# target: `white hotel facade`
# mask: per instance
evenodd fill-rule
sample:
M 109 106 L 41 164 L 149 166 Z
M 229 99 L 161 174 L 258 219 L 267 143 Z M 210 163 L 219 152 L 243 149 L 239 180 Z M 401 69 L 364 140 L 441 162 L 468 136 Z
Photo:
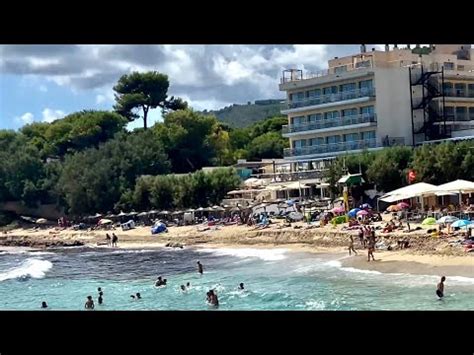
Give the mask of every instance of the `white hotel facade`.
M 368 51 L 363 44 L 359 54 L 328 60 L 328 69 L 317 73 L 304 73 L 300 70 L 292 69 L 284 70 L 279 89 L 287 94 L 286 108 L 281 113 L 288 115 L 288 125 L 283 127 L 283 136 L 290 139 L 290 148 L 285 150 L 284 155 L 286 160 L 300 166 L 312 162 L 317 165 L 342 154 L 381 149 L 386 146 L 401 145 L 416 145 L 440 140 L 474 136 L 474 51 L 470 45 L 432 45 L 428 48 L 387 48 L 383 51 L 373 50 Z

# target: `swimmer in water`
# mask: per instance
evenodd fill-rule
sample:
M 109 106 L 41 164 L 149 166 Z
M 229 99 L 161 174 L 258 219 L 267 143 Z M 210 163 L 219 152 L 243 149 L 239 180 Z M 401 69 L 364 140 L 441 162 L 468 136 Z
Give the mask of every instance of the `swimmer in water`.
M 167 279 L 163 279 L 163 285 L 166 286 L 167 284 Z
M 219 306 L 219 303 L 217 295 L 214 291 L 215 290 L 210 290 L 208 293 L 208 301 L 212 306 L 217 307 Z
M 244 283 L 240 283 L 238 289 L 240 290 L 244 290 Z
M 181 285 L 180 287 L 183 292 L 186 291 L 186 286 L 185 285 Z
M 94 309 L 95 305 L 94 307 L 94 300 L 93 302 L 92 296 L 87 296 L 87 300 L 85 304 L 85 309 Z
M 46 302 L 44 301 L 43 300 L 41 308 L 46 309 L 44 308 L 48 308 L 48 306 Z
M 136 299 L 141 299 L 141 294 L 140 293 L 136 293 Z
M 161 276 L 160 275 L 157 279 L 156 283 L 155 281 L 155 286 L 157 287 L 163 285 L 163 281 Z
M 202 276 L 203 272 L 203 265 L 199 262 L 201 261 L 197 261 L 198 269 L 198 271 Z
M 190 282 L 187 282 L 186 285 L 187 288 L 190 288 L 191 287 Z
M 102 298 L 103 294 L 103 293 L 101 290 L 99 293 L 98 302 L 100 306 L 103 302 L 103 296 Z
M 439 284 L 438 282 L 436 293 L 436 294 L 441 300 L 444 296 L 444 283 L 446 279 L 445 275 L 444 277 L 443 275 Z

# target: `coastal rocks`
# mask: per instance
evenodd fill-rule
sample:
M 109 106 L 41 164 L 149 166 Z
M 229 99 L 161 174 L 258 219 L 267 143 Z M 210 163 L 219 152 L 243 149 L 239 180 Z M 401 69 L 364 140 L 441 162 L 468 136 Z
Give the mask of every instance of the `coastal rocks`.
M 176 242 L 168 242 L 165 246 L 165 247 L 178 248 L 183 249 L 184 245 L 180 243 Z
M 8 238 L 0 239 L 0 245 L 4 246 L 23 247 L 41 248 L 58 247 L 69 247 L 82 246 L 85 244 L 81 241 L 77 240 L 64 241 L 66 240 L 50 240 L 46 239 L 40 240 L 33 240 L 26 237 L 21 238 Z

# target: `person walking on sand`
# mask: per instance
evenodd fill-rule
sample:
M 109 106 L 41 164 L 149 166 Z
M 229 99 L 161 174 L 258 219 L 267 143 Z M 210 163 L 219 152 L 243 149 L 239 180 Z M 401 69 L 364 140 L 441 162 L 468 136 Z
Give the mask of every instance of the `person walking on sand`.
M 441 299 L 444 297 L 444 283 L 447 277 L 443 276 L 442 275 L 441 280 L 437 285 L 436 295 Z
M 203 272 L 203 265 L 199 262 L 201 261 L 197 261 L 198 269 L 198 271 L 202 276 Z
M 107 245 L 109 245 L 110 247 L 111 243 L 111 238 L 109 234 L 107 232 L 106 235 L 106 239 Z
M 359 242 L 360 240 L 360 245 L 365 248 L 364 237 L 364 229 L 361 227 L 360 227 L 358 232 Z
M 354 252 L 356 256 L 357 254 L 357 253 L 355 249 L 354 248 L 354 242 L 352 234 L 351 236 L 350 234 L 349 250 L 349 254 L 351 257 L 351 252 Z
M 112 247 L 117 247 L 118 238 L 115 234 L 114 232 L 112 235 Z
M 95 305 L 94 307 L 94 300 L 93 302 L 92 296 L 87 296 L 87 300 L 85 304 L 85 309 L 94 309 Z

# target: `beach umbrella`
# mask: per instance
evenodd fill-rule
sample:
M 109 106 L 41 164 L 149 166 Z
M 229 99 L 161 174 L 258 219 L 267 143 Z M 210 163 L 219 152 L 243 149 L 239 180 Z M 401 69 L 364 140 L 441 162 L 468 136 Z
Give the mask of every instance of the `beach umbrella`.
M 122 211 L 117 215 L 120 217 L 127 216 L 127 214 L 126 214 Z
M 146 212 L 142 212 L 137 215 L 139 217 L 147 216 L 149 214 Z
M 458 219 L 457 217 L 451 216 L 444 216 L 442 217 L 435 222 L 438 224 L 443 224 L 456 222 Z
M 137 212 L 133 211 L 127 214 L 129 216 L 134 216 L 138 214 Z
M 397 208 L 398 207 L 401 209 L 406 209 L 410 207 L 408 203 L 402 202 L 401 202 L 397 204 Z
M 372 209 L 372 206 L 370 205 L 371 204 L 365 203 L 361 205 L 360 208 L 361 209 Z
M 113 221 L 109 219 L 102 219 L 97 223 L 100 225 L 104 225 L 113 223 Z
M 348 213 L 348 216 L 352 218 L 356 216 L 359 211 L 361 211 L 361 209 L 359 208 L 353 208 L 355 209 L 351 209 Z
M 361 210 L 357 212 L 357 216 L 365 216 L 369 214 L 370 213 L 365 210 Z
M 432 217 L 428 217 L 430 218 L 426 218 L 422 221 L 422 225 L 432 225 L 436 224 L 436 219 Z
M 183 212 L 179 210 L 177 211 L 172 212 L 173 215 L 176 215 L 184 213 Z
M 153 214 L 157 214 L 159 212 L 156 210 L 152 210 L 148 212 L 149 215 Z
M 36 220 L 36 223 L 39 224 L 43 224 L 47 223 L 47 220 L 44 218 L 40 218 Z
M 191 208 L 185 211 L 188 212 L 190 213 L 195 211 L 195 210 Z
M 396 205 L 390 205 L 386 210 L 390 212 L 396 212 L 400 210 L 400 209 L 401 208 Z
M 169 212 L 165 210 L 158 213 L 160 215 L 168 215 L 169 213 Z
M 468 220 L 464 220 L 464 219 L 462 220 L 458 220 L 451 224 L 451 227 L 455 228 L 459 228 L 466 227 L 472 225 L 472 222 Z
M 106 218 L 114 218 L 117 216 L 113 214 L 109 214 L 104 217 Z
M 205 210 L 204 209 L 203 207 L 202 207 L 199 207 L 199 208 L 195 210 L 200 212 Z

